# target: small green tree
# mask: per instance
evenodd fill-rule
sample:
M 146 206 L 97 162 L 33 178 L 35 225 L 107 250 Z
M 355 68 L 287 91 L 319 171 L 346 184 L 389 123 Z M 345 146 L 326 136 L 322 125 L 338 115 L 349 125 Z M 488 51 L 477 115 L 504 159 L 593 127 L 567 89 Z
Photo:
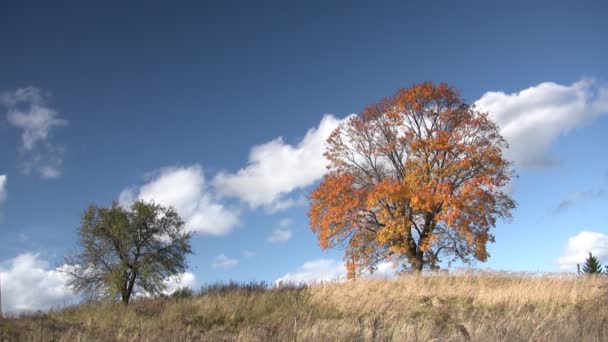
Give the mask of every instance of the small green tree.
M 125 208 L 115 203 L 109 208 L 91 206 L 84 212 L 79 230 L 81 250 L 79 254 L 65 259 L 70 266 L 67 271 L 71 277 L 70 285 L 89 299 L 112 298 L 121 299 L 124 304 L 128 304 L 133 294 L 139 291 L 151 294 L 159 294 L 166 288 L 165 281 L 168 277 L 183 273 L 186 269 L 186 255 L 192 253 L 190 242 L 191 234 L 184 229 L 184 222 L 173 208 L 166 208 L 154 203 L 135 201 L 130 208 Z
M 589 257 L 585 260 L 585 264 L 583 266 L 583 273 L 588 275 L 593 274 L 599 274 L 603 273 L 602 266 L 597 258 L 598 257 L 593 256 L 591 252 L 589 252 Z

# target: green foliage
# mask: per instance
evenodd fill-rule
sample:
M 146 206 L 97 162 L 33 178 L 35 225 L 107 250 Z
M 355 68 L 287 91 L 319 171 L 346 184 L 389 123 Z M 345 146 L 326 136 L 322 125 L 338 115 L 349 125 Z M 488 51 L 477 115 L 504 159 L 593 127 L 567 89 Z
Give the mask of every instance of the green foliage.
M 590 252 L 588 257 L 585 262 L 582 269 L 584 274 L 590 275 L 591 274 L 601 274 L 603 273 L 602 266 L 597 258 L 598 257 L 593 256 L 591 252 Z
M 184 223 L 175 210 L 152 203 L 137 201 L 129 208 L 125 208 L 115 203 L 109 208 L 90 206 L 83 215 L 79 232 L 81 251 L 77 255 L 67 258 L 68 264 L 72 265 L 67 271 L 71 276 L 70 285 L 89 299 L 110 298 L 120 298 L 126 305 L 134 293 L 160 294 L 166 287 L 164 280 L 168 277 L 184 272 L 187 266 L 186 255 L 192 252 L 190 242 L 191 234 L 184 231 Z

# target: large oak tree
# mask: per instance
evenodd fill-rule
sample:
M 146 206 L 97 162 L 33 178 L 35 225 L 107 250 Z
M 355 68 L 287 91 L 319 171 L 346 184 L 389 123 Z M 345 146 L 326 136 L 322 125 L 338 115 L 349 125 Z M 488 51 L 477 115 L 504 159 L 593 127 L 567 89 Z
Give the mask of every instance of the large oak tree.
M 128 304 L 133 294 L 140 291 L 150 294 L 159 294 L 166 288 L 165 281 L 168 277 L 177 275 L 187 270 L 186 255 L 192 252 L 190 241 L 191 235 L 184 230 L 184 223 L 175 210 L 152 203 L 136 201 L 127 209 L 114 202 L 110 208 L 91 206 L 83 213 L 79 232 L 81 251 L 67 260 L 71 267 L 67 270 L 71 276 L 71 286 L 91 299 L 107 297 L 112 298 L 120 298 L 124 304 Z
M 380 261 L 390 261 L 418 271 L 426 267 L 432 269 L 438 268 L 441 262 L 485 260 L 489 257 L 486 246 L 495 239 L 490 232 L 499 218 L 509 218 L 515 205 L 505 188 L 514 174 L 510 162 L 503 157 L 503 151 L 508 145 L 489 115 L 465 103 L 455 89 L 445 84 L 437 85 L 427 82 L 399 91 L 393 96 L 366 107 L 361 114 L 349 118 L 335 129 L 329 138 L 325 155 L 329 162 L 327 173 L 318 187 L 309 195 L 310 203 L 309 216 L 312 230 L 318 237 L 321 247 L 345 246 L 345 261 L 350 278 L 363 271 L 373 270 Z

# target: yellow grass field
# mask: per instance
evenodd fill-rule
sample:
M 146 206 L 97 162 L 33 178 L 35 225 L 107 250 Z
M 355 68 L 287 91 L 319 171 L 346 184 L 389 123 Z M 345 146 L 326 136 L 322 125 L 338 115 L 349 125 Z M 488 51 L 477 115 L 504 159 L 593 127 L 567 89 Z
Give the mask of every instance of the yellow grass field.
M 268 288 L 261 284 L 229 284 L 208 287 L 195 294 L 185 292 L 169 298 L 135 300 L 128 308 L 116 303 L 92 303 L 41 314 L 24 315 L 0 320 L 0 340 L 5 341 L 608 341 L 608 277 L 601 276 L 547 275 L 478 272 L 462 274 L 405 275 L 395 280 L 377 280 L 371 279 L 297 287 Z

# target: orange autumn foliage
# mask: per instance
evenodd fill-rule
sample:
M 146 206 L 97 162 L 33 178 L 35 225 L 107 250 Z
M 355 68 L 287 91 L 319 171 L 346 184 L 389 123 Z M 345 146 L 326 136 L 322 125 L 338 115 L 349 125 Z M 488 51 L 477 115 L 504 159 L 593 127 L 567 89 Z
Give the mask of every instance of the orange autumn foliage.
M 490 232 L 500 218 L 509 218 L 515 203 L 503 189 L 514 175 L 510 162 L 504 159 L 502 151 L 508 147 L 496 124 L 484 113 L 464 103 L 455 89 L 443 83 L 438 85 L 428 82 L 399 90 L 395 95 L 368 106 L 360 115 L 351 117 L 334 130 L 329 138 L 325 155 L 329 161 L 328 172 L 318 187 L 309 195 L 310 203 L 309 216 L 312 229 L 324 249 L 340 245 L 346 245 L 345 259 L 349 277 L 374 268 L 381 261 L 403 263 L 415 270 L 438 267 L 440 262 L 488 260 L 487 243 L 495 241 Z

